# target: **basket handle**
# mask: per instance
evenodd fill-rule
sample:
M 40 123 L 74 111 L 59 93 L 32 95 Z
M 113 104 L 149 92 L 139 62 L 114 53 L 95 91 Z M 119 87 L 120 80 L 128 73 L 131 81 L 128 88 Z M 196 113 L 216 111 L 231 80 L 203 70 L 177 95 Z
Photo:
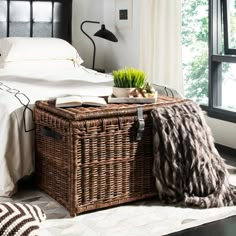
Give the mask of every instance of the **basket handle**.
M 54 131 L 47 127 L 41 127 L 41 128 L 40 130 L 42 135 L 53 138 L 57 140 L 61 140 L 62 139 L 62 135 Z

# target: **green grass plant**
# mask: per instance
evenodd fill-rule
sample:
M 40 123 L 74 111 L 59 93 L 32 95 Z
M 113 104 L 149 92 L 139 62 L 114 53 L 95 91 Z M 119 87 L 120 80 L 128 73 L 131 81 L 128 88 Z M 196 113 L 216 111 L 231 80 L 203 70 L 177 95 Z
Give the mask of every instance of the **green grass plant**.
M 144 71 L 132 68 L 125 68 L 123 69 L 117 70 L 112 72 L 112 73 L 114 80 L 114 87 L 127 88 L 143 88 L 146 82 L 146 76 L 144 72 Z

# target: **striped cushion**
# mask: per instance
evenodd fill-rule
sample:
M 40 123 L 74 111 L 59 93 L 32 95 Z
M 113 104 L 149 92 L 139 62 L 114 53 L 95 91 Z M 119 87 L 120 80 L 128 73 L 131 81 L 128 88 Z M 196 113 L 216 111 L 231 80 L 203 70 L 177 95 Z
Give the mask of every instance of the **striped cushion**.
M 37 235 L 37 232 L 39 228 L 39 223 L 46 219 L 46 216 L 44 212 L 37 206 L 28 204 L 14 203 L 4 202 L 5 203 L 0 203 L 0 235 L 3 236 L 30 236 Z

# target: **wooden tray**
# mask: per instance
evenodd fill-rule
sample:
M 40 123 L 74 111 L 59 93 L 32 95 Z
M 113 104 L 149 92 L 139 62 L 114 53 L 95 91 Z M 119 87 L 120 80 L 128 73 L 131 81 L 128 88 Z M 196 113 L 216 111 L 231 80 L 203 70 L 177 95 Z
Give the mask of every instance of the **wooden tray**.
M 157 101 L 157 96 L 152 98 L 148 98 L 132 97 L 133 98 L 125 97 L 115 97 L 109 96 L 108 99 L 108 103 L 126 103 L 130 104 L 135 103 L 143 104 L 154 103 Z

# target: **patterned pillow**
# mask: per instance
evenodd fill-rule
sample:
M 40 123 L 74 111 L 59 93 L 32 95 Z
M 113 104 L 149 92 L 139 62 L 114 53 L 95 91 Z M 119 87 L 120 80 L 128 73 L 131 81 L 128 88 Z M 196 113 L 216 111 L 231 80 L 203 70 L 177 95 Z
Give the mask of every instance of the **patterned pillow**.
M 3 236 L 36 236 L 39 228 L 39 223 L 46 219 L 46 216 L 44 212 L 37 206 L 28 204 L 3 202 L 5 203 L 0 203 L 0 235 Z

